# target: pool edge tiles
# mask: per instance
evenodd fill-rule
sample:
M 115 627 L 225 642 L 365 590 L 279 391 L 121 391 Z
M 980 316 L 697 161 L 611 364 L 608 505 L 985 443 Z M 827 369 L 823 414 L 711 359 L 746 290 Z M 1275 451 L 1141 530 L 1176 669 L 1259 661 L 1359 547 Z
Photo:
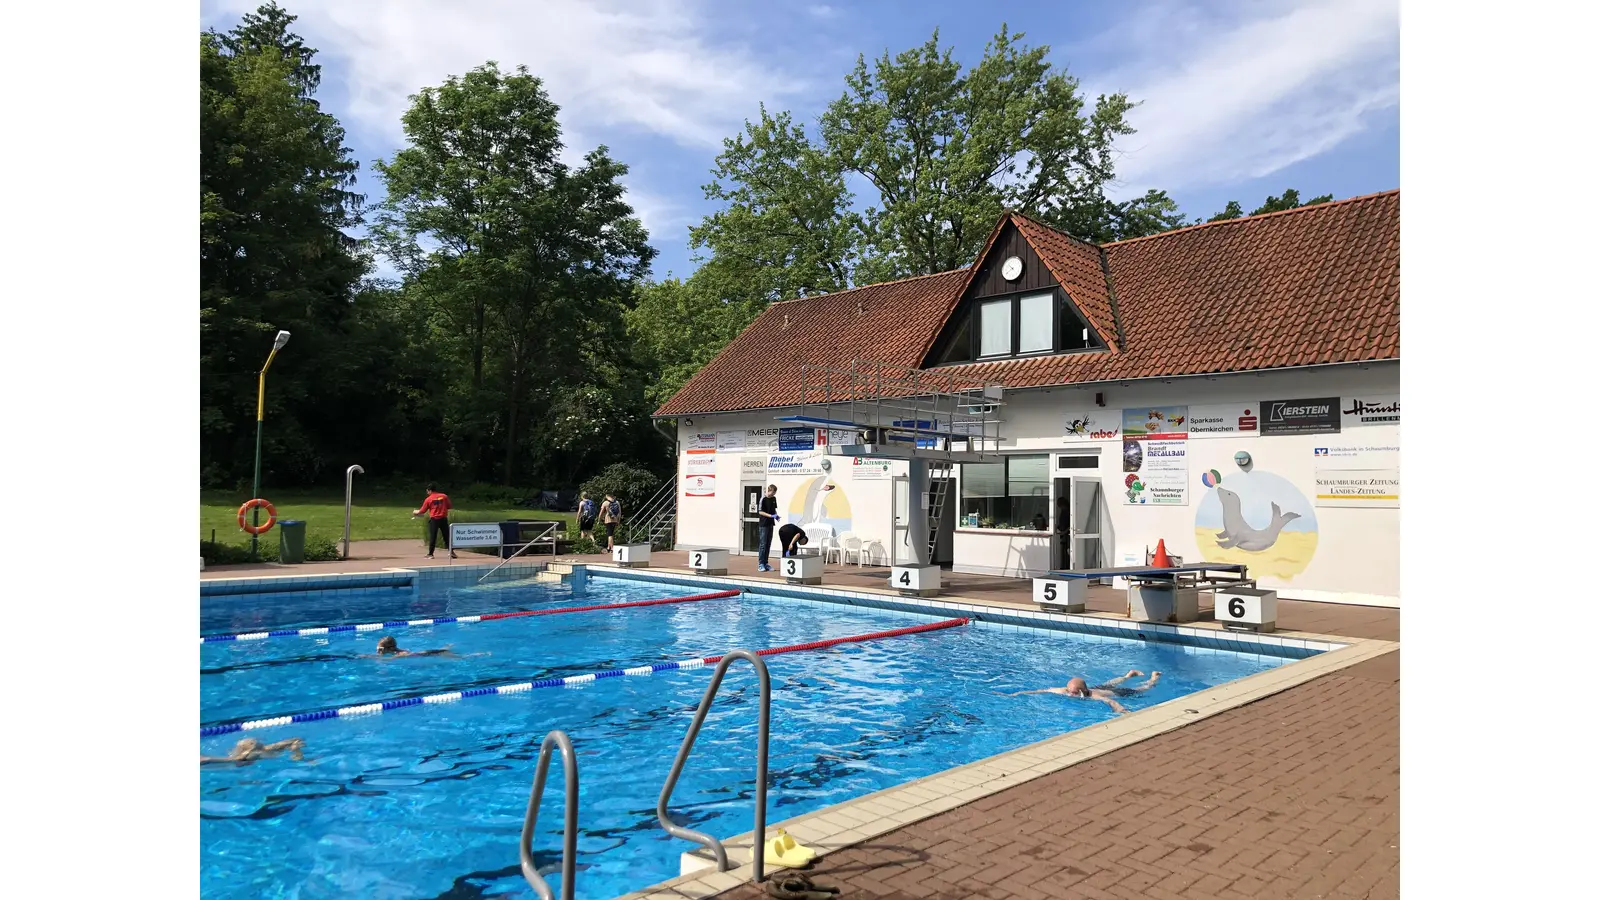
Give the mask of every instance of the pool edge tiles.
M 323 573 L 304 575 L 293 573 L 204 579 L 200 581 L 200 598 L 244 595 L 367 589 L 389 587 L 409 589 L 413 593 L 442 584 L 474 582 L 496 568 L 493 563 L 467 563 L 459 566 L 394 567 L 375 572 Z M 498 569 L 496 581 L 526 578 L 547 569 L 548 561 L 524 561 L 518 560 Z
M 768 823 L 769 834 L 781 827 L 821 856 L 870 841 L 892 831 L 1225 712 L 1398 649 L 1398 642 L 1351 638 L 1336 649 L 1289 662 L 1283 666 L 1170 700 L 1134 713 L 1046 739 L 782 821 Z M 751 832 L 722 839 L 733 869 L 718 873 L 707 850 L 683 852 L 680 876 L 624 895 L 616 900 L 643 900 L 649 896 L 708 897 L 751 881 Z M 769 873 L 781 868 L 768 861 Z

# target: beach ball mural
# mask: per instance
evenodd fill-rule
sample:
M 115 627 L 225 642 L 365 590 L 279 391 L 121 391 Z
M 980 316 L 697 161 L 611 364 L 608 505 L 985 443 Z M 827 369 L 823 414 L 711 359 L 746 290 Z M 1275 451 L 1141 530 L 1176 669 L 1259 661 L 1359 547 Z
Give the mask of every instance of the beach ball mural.
M 1204 560 L 1247 564 L 1251 575 L 1289 580 L 1303 572 L 1314 558 L 1318 542 L 1318 525 L 1314 505 L 1291 481 L 1274 473 L 1260 470 L 1242 471 L 1228 476 L 1225 486 L 1217 470 L 1208 470 L 1201 479 L 1209 488 L 1196 507 L 1195 538 Z

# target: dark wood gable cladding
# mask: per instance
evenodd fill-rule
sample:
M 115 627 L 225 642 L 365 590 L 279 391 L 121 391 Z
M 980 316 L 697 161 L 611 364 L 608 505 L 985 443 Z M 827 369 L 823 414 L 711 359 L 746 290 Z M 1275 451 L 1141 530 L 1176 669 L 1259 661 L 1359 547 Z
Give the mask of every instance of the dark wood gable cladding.
M 979 354 L 978 307 L 986 301 L 1050 291 L 1055 299 L 1054 337 L 1051 349 L 1019 354 L 1033 356 L 1106 349 L 1098 333 L 1077 306 L 1070 287 L 1060 283 L 1052 269 L 1039 254 L 1012 217 L 1007 216 L 990 242 L 944 327 L 922 362 L 925 367 L 965 363 L 1005 357 L 984 357 Z M 1022 272 L 1015 281 L 1007 281 L 1002 272 L 1005 261 L 1014 256 L 1023 262 Z
M 961 301 L 962 308 L 966 308 L 971 300 L 1026 291 L 1035 291 L 1058 286 L 1056 279 L 1013 222 L 1007 221 L 994 242 L 986 258 L 980 261 L 980 265 Z M 1023 272 L 1016 282 L 1007 282 L 1001 272 L 1004 261 L 1012 256 L 1018 256 L 1023 261 Z

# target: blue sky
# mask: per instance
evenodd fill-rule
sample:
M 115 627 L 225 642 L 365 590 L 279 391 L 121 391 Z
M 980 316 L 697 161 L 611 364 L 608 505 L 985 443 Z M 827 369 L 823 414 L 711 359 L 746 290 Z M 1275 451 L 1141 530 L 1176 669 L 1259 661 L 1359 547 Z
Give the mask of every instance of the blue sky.
M 561 120 L 571 160 L 602 142 L 631 167 L 628 192 L 660 253 L 653 268 L 657 278 L 693 271 L 686 229 L 714 208 L 701 194 L 722 139 L 736 133 L 762 102 L 813 125 L 859 55 L 893 54 L 923 43 L 936 27 L 962 63 L 974 63 L 1003 21 L 1031 45 L 1050 45 L 1052 62 L 1079 78 L 1089 95 L 1122 90 L 1143 104 L 1131 117 L 1139 132 L 1122 142 L 1118 194 L 1135 196 L 1149 187 L 1166 188 L 1190 217 L 1213 214 L 1234 198 L 1250 208 L 1287 187 L 1340 198 L 1399 187 L 1399 12 L 1397 0 L 1271 0 L 990 3 L 931 0 L 820 4 L 715 0 L 280 0 L 323 63 L 323 106 L 342 120 L 361 168 L 360 188 L 372 203 L 383 193 L 370 162 L 391 156 L 403 143 L 399 120 L 411 93 L 493 58 L 506 70 L 525 63 L 562 107 Z M 202 27 L 227 28 L 260 0 L 203 0 Z

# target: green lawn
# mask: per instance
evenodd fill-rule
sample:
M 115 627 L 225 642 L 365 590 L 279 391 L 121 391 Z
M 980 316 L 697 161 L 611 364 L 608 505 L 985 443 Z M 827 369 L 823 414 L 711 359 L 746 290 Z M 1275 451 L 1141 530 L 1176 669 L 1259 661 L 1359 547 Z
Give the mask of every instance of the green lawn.
M 411 539 L 424 540 L 425 533 L 424 520 L 411 518 L 411 512 L 422 501 L 422 491 L 403 495 L 362 492 L 359 482 L 355 490 L 351 534 L 351 540 Z M 282 490 L 267 492 L 279 519 L 295 519 L 307 522 L 307 537 L 321 537 L 334 541 L 343 540 L 344 498 L 342 490 Z M 237 527 L 237 508 L 249 497 L 230 491 L 203 491 L 200 512 L 201 541 L 210 540 L 214 528 L 216 540 L 221 543 L 248 544 L 250 536 Z M 497 521 L 512 519 L 573 522 L 576 514 L 477 504 L 451 498 L 456 505 L 451 514 L 452 522 Z M 275 528 L 264 536 L 276 542 Z

